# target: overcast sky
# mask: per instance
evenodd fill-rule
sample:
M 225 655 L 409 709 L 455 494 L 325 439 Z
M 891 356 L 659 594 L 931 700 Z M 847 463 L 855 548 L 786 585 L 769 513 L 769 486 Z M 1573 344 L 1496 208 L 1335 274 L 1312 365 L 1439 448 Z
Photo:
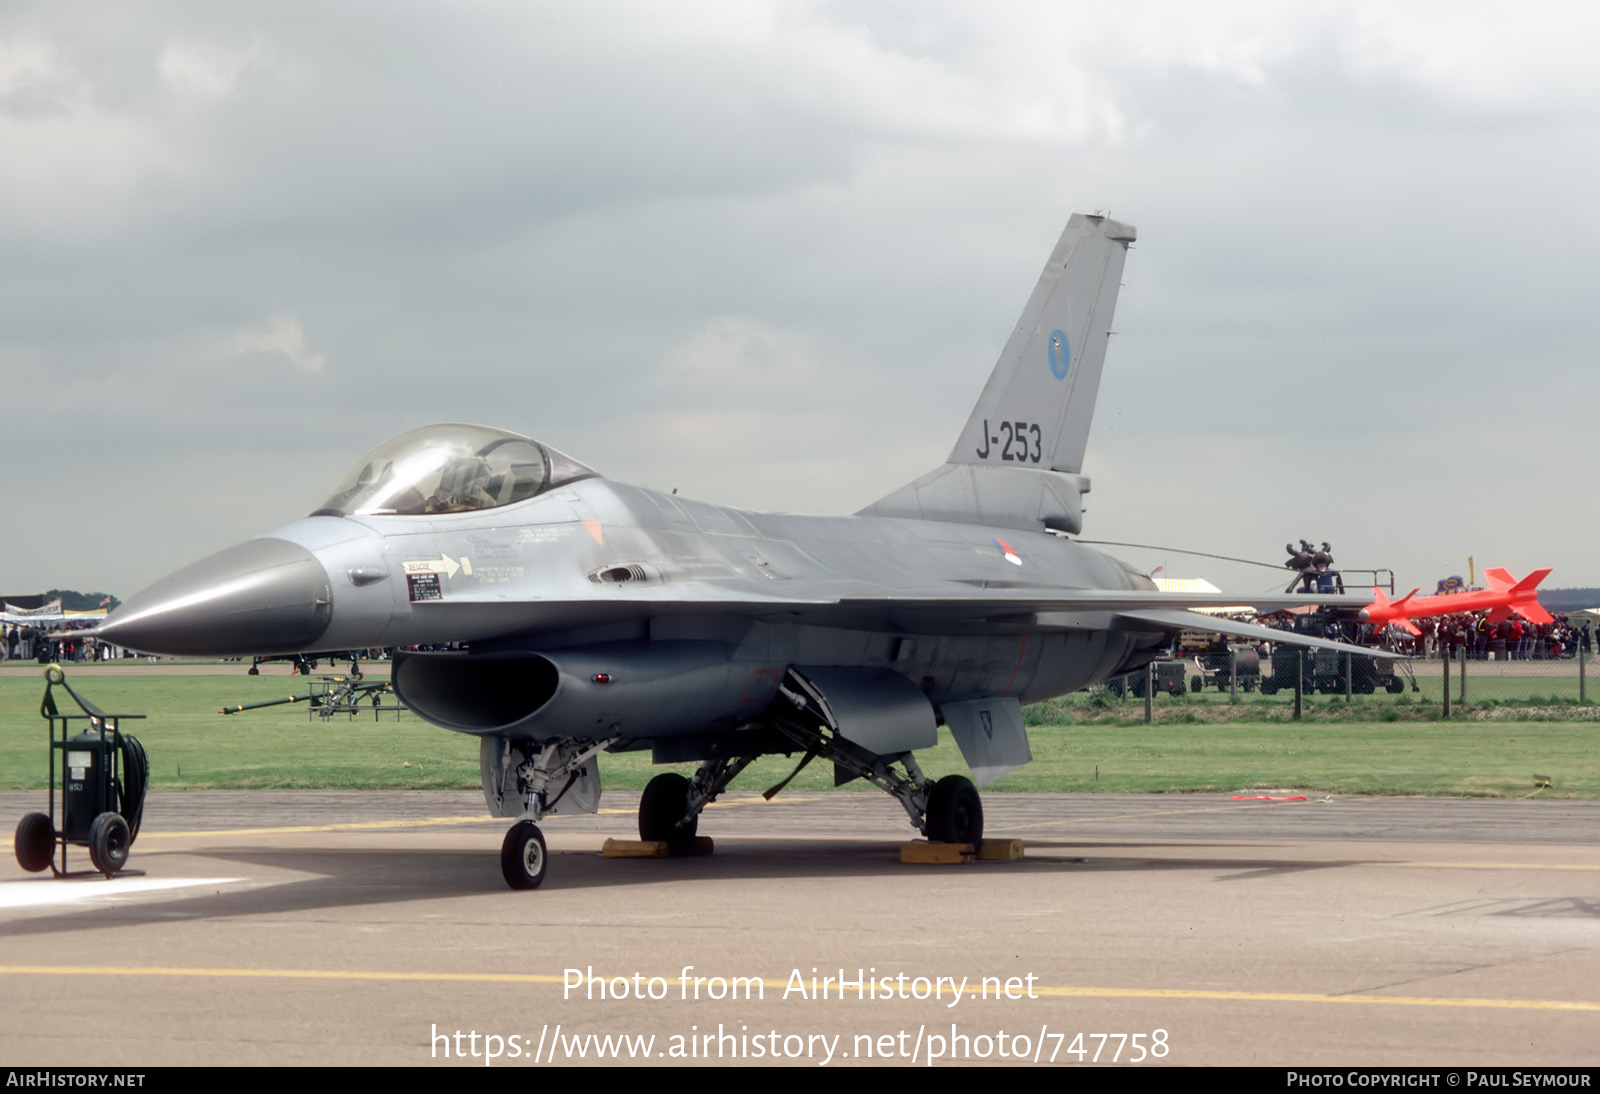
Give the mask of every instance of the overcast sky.
M 1548 585 L 1600 585 L 1594 332 L 1600 227 L 1600 8 L 1575 4 L 1002 3 L 275 3 L 8 4 L 0 8 L 0 377 L 3 381 L 0 592 L 101 588 L 125 597 L 185 562 L 308 513 L 364 450 L 430 420 L 482 421 L 547 440 L 610 476 L 743 508 L 850 513 L 943 460 L 1070 212 L 1102 210 L 1137 226 L 1088 453 L 1086 537 L 1178 546 L 1281 563 L 1286 539 L 1329 540 L 1344 567 L 1393 567 L 1404 590 L 1476 566 L 1556 567 Z M 1115 550 L 1132 562 L 1259 593 L 1283 576 L 1160 552 Z

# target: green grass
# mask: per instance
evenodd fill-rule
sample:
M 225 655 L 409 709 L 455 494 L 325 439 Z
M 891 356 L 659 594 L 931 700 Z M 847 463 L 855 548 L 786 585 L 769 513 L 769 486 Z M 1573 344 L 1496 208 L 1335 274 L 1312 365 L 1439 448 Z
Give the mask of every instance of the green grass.
M 1231 709 L 1209 697 L 1157 698 L 1160 723 L 1144 725 L 1142 701 L 1116 702 L 1088 692 L 1028 709 L 1034 762 L 995 784 L 994 791 L 1230 791 L 1259 786 L 1304 788 L 1346 794 L 1528 796 L 1536 773 L 1555 781 L 1540 797 L 1600 798 L 1600 728 L 1593 708 L 1564 705 L 1519 708 L 1479 704 L 1441 722 L 1434 707 L 1410 697 L 1308 698 L 1306 720 L 1290 722 L 1288 702 L 1252 703 Z M 311 718 L 304 703 L 221 717 L 218 707 L 304 691 L 299 678 L 245 676 L 71 676 L 79 691 L 108 712 L 146 713 L 148 720 L 123 724 L 142 739 L 151 754 L 153 785 L 162 788 L 475 788 L 478 784 L 477 741 L 404 716 Z M 31 673 L 0 675 L 0 788 L 42 788 L 46 779 L 46 727 L 38 712 L 44 681 Z M 606 786 L 639 789 L 655 771 L 646 752 L 604 756 L 602 768 Z M 795 761 L 768 756 L 740 775 L 736 789 L 763 789 L 787 775 Z M 942 730 L 940 744 L 917 757 L 932 777 L 966 770 L 956 747 Z M 796 791 L 831 789 L 832 765 L 817 760 L 790 785 Z
M 369 714 L 350 720 L 341 714 L 325 721 L 311 713 L 305 703 L 221 716 L 219 707 L 306 692 L 299 677 L 246 676 L 242 665 L 237 676 L 75 676 L 69 666 L 68 680 L 78 692 L 108 713 L 145 713 L 146 720 L 123 722 L 122 729 L 139 737 L 150 754 L 153 787 L 232 788 L 443 788 L 478 785 L 477 740 L 437 729 L 407 714 L 396 718 L 392 708 L 377 721 Z M 46 724 L 38 712 L 45 685 L 40 675 L 0 675 L 0 788 L 43 787 L 47 777 Z M 58 708 L 76 710 L 69 696 L 55 689 Z

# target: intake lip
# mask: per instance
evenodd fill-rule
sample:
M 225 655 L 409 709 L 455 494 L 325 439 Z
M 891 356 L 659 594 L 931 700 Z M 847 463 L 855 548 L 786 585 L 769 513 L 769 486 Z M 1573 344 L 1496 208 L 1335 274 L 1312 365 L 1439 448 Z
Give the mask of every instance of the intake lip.
M 206 557 L 158 581 L 120 606 L 95 633 L 100 639 L 144 652 L 194 656 L 237 656 L 302 652 L 310 649 L 328 628 L 332 615 L 332 594 L 328 574 L 313 553 L 285 539 L 255 538 Z

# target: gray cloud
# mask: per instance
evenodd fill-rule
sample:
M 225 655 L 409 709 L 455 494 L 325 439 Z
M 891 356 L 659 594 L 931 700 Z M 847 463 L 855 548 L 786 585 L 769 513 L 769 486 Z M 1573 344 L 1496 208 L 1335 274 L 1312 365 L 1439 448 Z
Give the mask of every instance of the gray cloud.
M 1091 536 L 1193 546 L 1274 560 L 1287 535 L 1335 539 L 1341 563 L 1394 566 L 1412 584 L 1482 563 L 1557 566 L 1554 584 L 1600 583 L 1585 547 L 1598 530 L 1580 493 L 1594 403 L 1585 308 L 1595 282 L 1593 15 L 1532 4 L 1512 24 L 1490 7 L 1142 3 L 1102 13 L 1038 3 L 980 10 L 963 4 L 206 5 L 171 4 L 75 12 L 25 4 L 0 20 L 0 357 L 14 470 L 0 486 L 8 588 L 100 585 L 128 594 L 175 564 L 306 512 L 354 457 L 387 436 L 432 420 L 481 420 L 542 436 L 607 473 L 737 505 L 836 512 L 857 508 L 943 458 L 1068 212 L 1102 207 L 1138 225 L 1089 456 Z M 42 532 L 90 516 L 120 529 L 112 542 Z

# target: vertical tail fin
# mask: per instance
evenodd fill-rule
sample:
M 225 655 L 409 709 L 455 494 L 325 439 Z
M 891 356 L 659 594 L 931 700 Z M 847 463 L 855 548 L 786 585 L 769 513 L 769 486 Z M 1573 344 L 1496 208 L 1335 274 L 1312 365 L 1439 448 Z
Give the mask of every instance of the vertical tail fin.
M 1492 590 L 1497 591 L 1505 591 L 1510 589 L 1517 583 L 1507 569 L 1496 567 L 1486 567 L 1483 573 Z
M 1526 577 L 1513 585 L 1509 591 L 1512 598 L 1510 607 L 1515 612 L 1532 623 L 1541 624 L 1554 622 L 1554 617 L 1538 603 L 1536 588 L 1552 570 L 1548 568 L 1541 568 L 1533 571 Z
M 1008 463 L 1075 474 L 1080 473 L 1127 248 L 1137 235 L 1133 228 L 1101 217 L 1074 213 L 1056 246 L 947 462 L 1004 466 Z
M 868 514 L 1080 532 L 1083 494 L 1088 492 L 1089 482 L 1080 474 L 1127 248 L 1137 238 L 1134 228 L 1098 215 L 1072 215 L 946 464 L 861 511 Z

